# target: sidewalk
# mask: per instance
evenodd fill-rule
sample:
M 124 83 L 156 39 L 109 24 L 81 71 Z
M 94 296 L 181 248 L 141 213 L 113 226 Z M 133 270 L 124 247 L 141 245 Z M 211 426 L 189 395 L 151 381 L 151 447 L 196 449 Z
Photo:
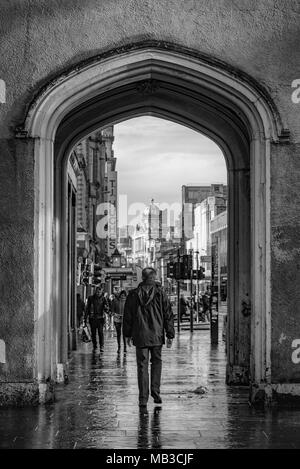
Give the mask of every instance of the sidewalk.
M 300 410 L 256 410 L 248 406 L 248 389 L 225 386 L 225 360 L 224 343 L 221 339 L 218 346 L 210 347 L 210 330 L 197 330 L 191 335 L 189 331 L 183 331 L 175 338 L 172 349 L 163 348 L 162 407 L 155 407 L 151 397 L 148 406 L 148 415 L 139 415 L 135 357 L 135 347 L 130 348 L 127 356 L 117 360 L 116 339 L 111 331 L 105 333 L 105 353 L 93 357 L 91 344 L 81 344 L 79 350 L 74 352 L 70 365 L 69 384 L 58 386 L 56 403 L 35 408 L 11 409 L 0 409 L 0 448 L 134 448 L 181 448 L 185 449 L 204 448 L 300 448 Z M 192 391 L 203 386 L 204 394 L 197 394 Z

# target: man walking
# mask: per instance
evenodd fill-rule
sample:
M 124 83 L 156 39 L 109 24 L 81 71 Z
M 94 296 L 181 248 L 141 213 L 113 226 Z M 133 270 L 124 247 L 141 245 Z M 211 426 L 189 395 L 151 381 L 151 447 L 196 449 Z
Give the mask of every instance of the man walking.
M 82 321 L 84 317 L 85 305 L 85 304 L 80 295 L 80 293 L 77 293 L 77 328 L 79 328 Z
M 171 305 L 162 287 L 157 284 L 156 279 L 156 271 L 152 268 L 145 268 L 142 272 L 142 281 L 135 290 L 133 290 L 128 294 L 125 305 L 123 323 L 123 331 L 129 346 L 133 343 L 136 347 L 137 373 L 138 377 L 139 399 L 139 406 L 145 409 L 149 398 L 149 375 L 148 371 L 149 357 L 151 355 L 151 394 L 156 404 L 161 404 L 160 390 L 162 363 L 161 356 L 162 346 L 165 342 L 165 334 L 168 342 L 166 346 L 170 347 L 175 334 L 174 325 L 174 319 Z
M 97 331 L 98 333 L 100 349 L 100 353 L 104 351 L 104 335 L 103 331 L 105 320 L 105 310 L 106 304 L 104 296 L 102 287 L 97 287 L 94 294 L 88 298 L 87 308 L 86 306 L 85 322 L 89 320 L 93 345 L 93 350 L 96 351 L 97 347 Z
M 203 308 L 202 315 L 204 319 L 204 321 L 209 321 L 209 310 L 210 302 L 209 293 L 207 290 L 202 296 L 202 300 Z
M 113 319 L 117 334 L 117 338 L 118 348 L 117 353 L 120 354 L 121 350 L 121 335 L 123 336 L 124 350 L 124 357 L 126 354 L 126 340 L 123 331 L 123 317 L 125 305 L 127 294 L 125 290 L 122 290 L 118 296 L 113 299 L 111 304 L 111 308 Z

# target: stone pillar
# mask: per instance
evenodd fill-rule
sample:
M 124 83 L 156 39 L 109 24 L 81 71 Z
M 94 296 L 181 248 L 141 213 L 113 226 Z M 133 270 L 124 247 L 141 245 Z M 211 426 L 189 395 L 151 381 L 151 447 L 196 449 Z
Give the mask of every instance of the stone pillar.
M 56 329 L 53 333 L 55 338 L 56 350 L 55 363 L 57 367 L 57 373 L 54 379 L 58 382 L 68 382 L 68 337 L 67 333 L 68 329 L 67 319 L 68 295 L 68 224 L 67 216 L 68 212 L 67 164 L 67 159 L 57 158 L 56 154 L 55 161 L 54 195 L 55 203 L 54 211 L 55 229 L 54 258 L 54 277 L 53 281 L 54 303 L 54 314 L 57 325 Z
M 36 358 L 35 341 L 36 327 L 34 303 L 34 161 L 34 141 L 30 139 L 12 139 L 0 139 L 0 244 L 1 286 L 0 317 L 0 338 L 2 345 L 2 353 L 0 359 L 0 405 L 20 405 L 30 403 L 39 403 L 39 389 L 36 371 Z
M 227 372 L 226 380 L 228 384 L 249 384 L 250 330 L 250 314 L 251 308 L 250 304 L 251 292 L 250 269 L 251 264 L 250 255 L 250 172 L 248 168 L 237 168 L 229 171 L 228 238 L 228 282 L 229 286 L 228 305 L 228 323 L 227 346 L 228 355 Z

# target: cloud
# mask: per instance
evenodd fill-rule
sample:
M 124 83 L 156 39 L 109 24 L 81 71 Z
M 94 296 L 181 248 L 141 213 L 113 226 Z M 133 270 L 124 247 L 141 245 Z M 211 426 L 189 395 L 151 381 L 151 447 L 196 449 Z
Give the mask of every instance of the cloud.
M 157 118 L 146 116 L 128 120 L 116 125 L 114 129 L 115 138 L 114 145 L 114 151 L 117 161 L 119 193 L 127 194 L 129 202 L 137 201 L 148 203 L 152 197 L 158 202 L 165 202 L 169 203 L 181 201 L 181 185 L 194 183 L 199 184 L 226 183 L 227 179 L 226 165 L 222 152 L 214 142 L 201 134 L 181 125 L 172 122 Z

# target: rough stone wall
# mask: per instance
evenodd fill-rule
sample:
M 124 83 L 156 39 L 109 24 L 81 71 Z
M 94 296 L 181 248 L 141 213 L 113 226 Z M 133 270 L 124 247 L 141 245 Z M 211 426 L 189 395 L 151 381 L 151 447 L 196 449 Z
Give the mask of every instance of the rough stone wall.
M 8 381 L 32 379 L 33 343 L 33 229 L 34 207 L 33 162 L 25 151 L 30 142 L 14 143 L 14 128 L 23 122 L 26 110 L 39 89 L 59 74 L 92 57 L 112 49 L 147 40 L 165 41 L 187 47 L 221 60 L 251 76 L 267 89 L 278 108 L 284 124 L 291 132 L 291 146 L 276 147 L 272 162 L 272 209 L 273 245 L 272 249 L 273 337 L 275 341 L 273 354 L 274 366 L 278 367 L 278 381 L 288 369 L 291 377 L 300 377 L 281 360 L 284 341 L 279 333 L 292 334 L 293 328 L 300 338 L 299 325 L 300 298 L 297 291 L 298 275 L 298 229 L 300 221 L 298 181 L 299 177 L 300 105 L 291 101 L 291 82 L 300 77 L 299 54 L 300 32 L 300 4 L 297 0 L 85 0 L 2 0 L 0 8 L 0 33 L 1 45 L 0 78 L 5 81 L 7 89 L 6 104 L 0 104 L 0 261 L 1 268 L 0 338 L 5 340 L 7 348 L 7 364 L 0 364 L 0 379 Z
M 1 203 L 0 234 L 0 338 L 5 344 L 5 357 L 0 360 L 0 381 L 11 382 L 20 382 L 29 381 L 33 379 L 34 341 L 34 313 L 33 290 L 33 234 L 33 215 L 34 211 L 33 188 L 34 181 L 33 174 L 33 146 L 32 141 L 14 141 L 7 139 L 0 139 L 0 199 Z
M 271 190 L 272 198 L 272 210 L 271 214 L 272 226 L 272 356 L 272 382 L 278 383 L 295 382 L 300 383 L 300 258 L 300 213 L 299 206 L 300 170 L 300 144 L 295 145 L 274 147 L 271 168 L 272 186 Z M 299 340 L 298 346 L 294 341 Z
M 3 0 L 0 9 L 1 45 L 1 78 L 5 80 L 8 88 L 7 105 L 0 108 L 1 125 L 0 130 L 3 137 L 21 121 L 26 107 L 39 87 L 69 67 L 105 51 L 132 43 L 147 40 L 167 41 L 191 48 L 222 60 L 250 75 L 267 88 L 286 118 L 286 124 L 300 137 L 300 131 L 294 124 L 297 112 L 291 105 L 291 82 L 299 75 L 300 5 L 298 0 L 142 0 Z

